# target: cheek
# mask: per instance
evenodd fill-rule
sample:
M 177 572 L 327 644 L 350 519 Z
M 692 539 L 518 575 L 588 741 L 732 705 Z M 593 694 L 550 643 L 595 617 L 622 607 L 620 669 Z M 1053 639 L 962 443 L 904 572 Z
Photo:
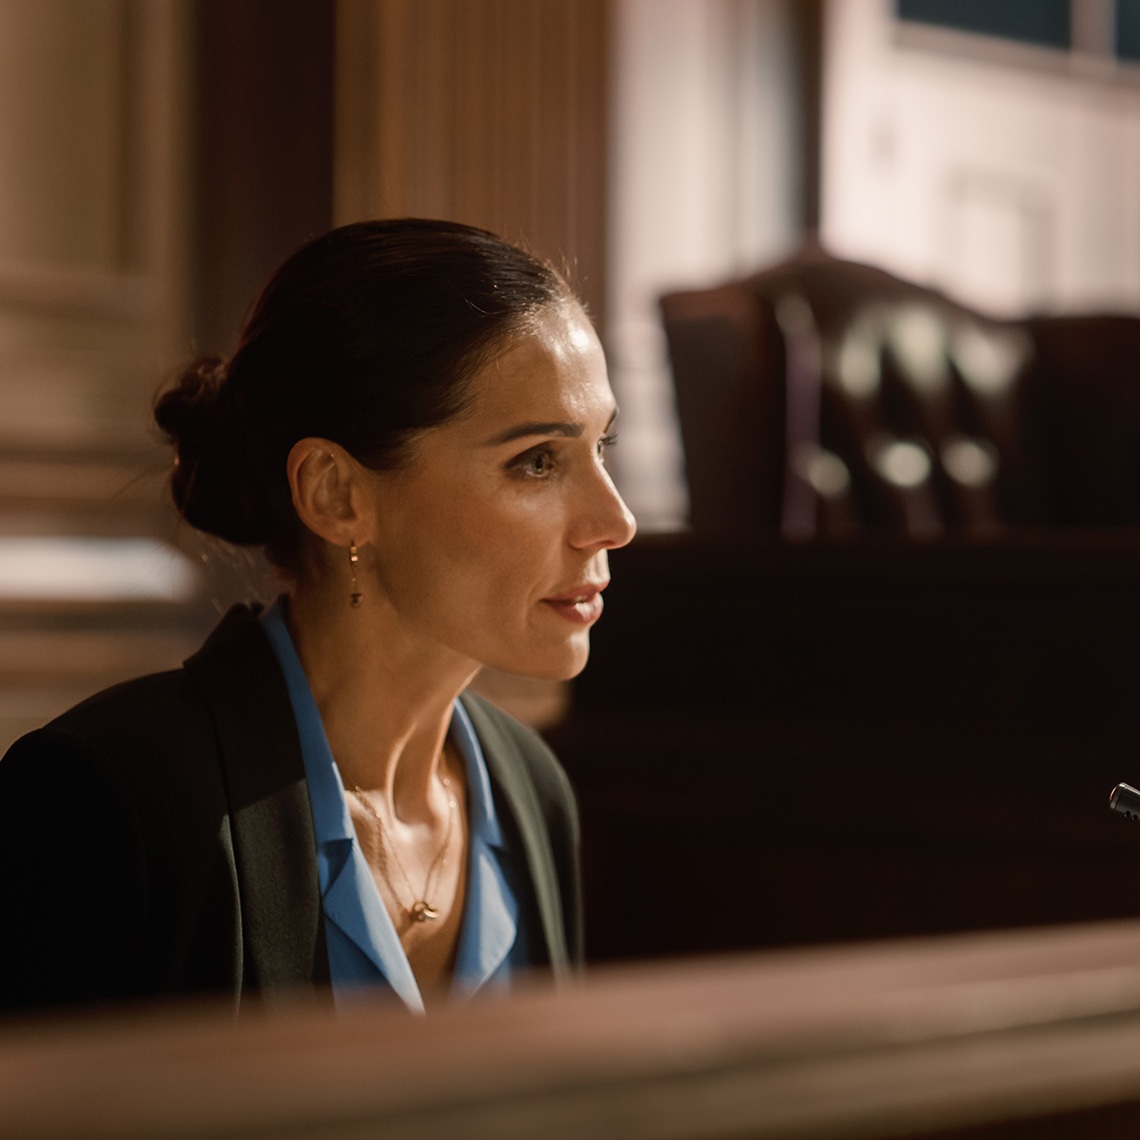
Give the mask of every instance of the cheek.
M 431 507 L 409 510 L 400 535 L 392 538 L 395 557 L 390 560 L 390 582 L 395 599 L 423 611 L 424 617 L 449 615 L 449 619 L 476 623 L 497 617 L 507 621 L 507 611 L 539 596 L 550 575 L 547 564 L 553 548 L 551 518 L 531 503 L 519 503 L 510 499 L 492 503 L 478 497 L 455 495 L 442 508 L 438 498 Z
M 491 603 L 518 599 L 520 591 L 539 592 L 546 586 L 555 552 L 556 511 L 543 511 L 535 500 L 517 500 L 507 497 L 478 511 L 468 511 L 455 518 L 448 552 L 454 576 L 467 580 L 472 591 L 483 590 Z

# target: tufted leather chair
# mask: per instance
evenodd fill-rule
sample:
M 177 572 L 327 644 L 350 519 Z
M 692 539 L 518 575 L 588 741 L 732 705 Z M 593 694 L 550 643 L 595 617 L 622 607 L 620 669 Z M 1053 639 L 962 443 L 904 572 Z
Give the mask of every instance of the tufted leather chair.
M 1140 319 L 1128 316 L 1044 318 L 1009 322 L 994 320 L 874 267 L 836 259 L 811 246 L 780 265 L 714 289 L 668 294 L 661 299 L 689 480 L 692 528 L 699 532 L 754 532 L 791 539 L 872 537 L 881 534 L 920 540 L 952 536 L 987 537 L 1013 526 L 1140 524 Z

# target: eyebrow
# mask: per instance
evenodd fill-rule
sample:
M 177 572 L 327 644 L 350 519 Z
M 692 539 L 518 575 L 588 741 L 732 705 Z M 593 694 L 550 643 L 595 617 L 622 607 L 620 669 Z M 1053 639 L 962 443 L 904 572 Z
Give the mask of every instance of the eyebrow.
M 579 438 L 584 433 L 583 425 L 579 423 L 554 421 L 549 422 L 533 421 L 519 424 L 501 433 L 486 441 L 486 446 L 497 446 L 530 436 L 560 436 L 568 438 Z M 606 432 L 613 426 L 618 414 L 616 407 L 606 426 Z
M 487 441 L 488 446 L 501 445 L 522 438 L 534 435 L 554 435 L 572 438 L 579 438 L 584 430 L 581 424 L 569 422 L 527 422 L 515 426 Z

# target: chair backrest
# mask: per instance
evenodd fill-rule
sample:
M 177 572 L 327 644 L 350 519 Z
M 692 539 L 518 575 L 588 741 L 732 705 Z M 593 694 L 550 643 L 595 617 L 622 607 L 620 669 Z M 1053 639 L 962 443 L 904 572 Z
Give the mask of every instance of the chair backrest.
M 665 295 L 661 303 L 671 358 L 689 482 L 692 527 L 699 531 L 753 530 L 794 539 L 886 533 L 917 539 L 992 534 L 1009 525 L 1136 523 L 1140 518 L 1140 321 L 1133 317 L 1042 318 L 1020 322 L 997 321 L 876 268 L 836 259 L 813 247 L 766 271 L 714 289 Z

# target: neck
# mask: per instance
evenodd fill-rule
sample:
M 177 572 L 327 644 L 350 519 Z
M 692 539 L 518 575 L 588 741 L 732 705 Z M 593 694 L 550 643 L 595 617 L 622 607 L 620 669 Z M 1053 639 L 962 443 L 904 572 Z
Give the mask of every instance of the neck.
M 357 609 L 331 590 L 299 585 L 289 599 L 285 619 L 318 707 L 333 756 L 348 788 L 358 786 L 385 800 L 393 817 L 411 823 L 432 817 L 447 800 L 441 781 L 444 744 L 455 699 L 476 672 L 479 665 L 442 647 L 411 636 L 382 597 L 368 597 Z

